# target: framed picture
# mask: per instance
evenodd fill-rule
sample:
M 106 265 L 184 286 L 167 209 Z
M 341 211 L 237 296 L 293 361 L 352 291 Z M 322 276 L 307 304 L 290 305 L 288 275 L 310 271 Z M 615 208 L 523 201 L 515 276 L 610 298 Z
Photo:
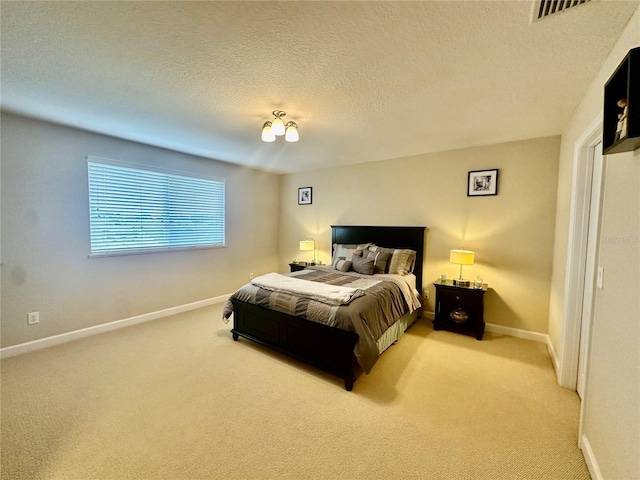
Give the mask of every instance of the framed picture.
M 303 187 L 298 189 L 298 204 L 301 205 L 305 205 L 312 204 L 312 187 Z
M 471 171 L 468 174 L 468 185 L 467 196 L 480 196 L 497 195 L 498 185 L 498 169 L 489 170 Z

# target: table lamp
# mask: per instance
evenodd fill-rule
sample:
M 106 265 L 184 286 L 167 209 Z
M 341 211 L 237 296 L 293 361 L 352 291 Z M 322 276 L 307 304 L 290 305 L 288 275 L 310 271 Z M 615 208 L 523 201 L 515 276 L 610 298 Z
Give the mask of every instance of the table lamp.
M 313 261 L 312 259 L 311 265 L 315 265 L 315 240 L 313 239 L 307 239 L 299 242 L 299 249 L 302 251 L 312 251 L 314 252 L 313 257 Z
M 459 278 L 453 280 L 454 285 L 463 286 L 470 286 L 470 280 L 464 280 L 462 274 L 462 265 L 474 265 L 474 257 L 475 255 L 473 251 L 463 250 L 451 250 L 450 255 L 450 261 L 451 263 L 460 265 L 460 269 Z

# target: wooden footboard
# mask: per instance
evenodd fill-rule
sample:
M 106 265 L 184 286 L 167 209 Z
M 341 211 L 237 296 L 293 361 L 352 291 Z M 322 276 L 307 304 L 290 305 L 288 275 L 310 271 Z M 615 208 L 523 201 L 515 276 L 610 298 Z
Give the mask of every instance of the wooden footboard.
M 335 328 L 236 300 L 232 300 L 233 306 L 234 327 L 231 331 L 235 341 L 240 336 L 269 347 L 343 379 L 346 390 L 351 391 L 356 378 L 357 366 L 354 354 L 354 348 L 359 336 L 355 333 Z

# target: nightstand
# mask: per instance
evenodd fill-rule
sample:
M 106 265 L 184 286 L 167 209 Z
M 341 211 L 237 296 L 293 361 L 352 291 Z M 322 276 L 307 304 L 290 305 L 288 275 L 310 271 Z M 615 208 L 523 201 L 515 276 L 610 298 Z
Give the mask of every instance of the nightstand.
M 290 272 L 294 272 L 302 270 L 306 267 L 306 264 L 295 263 L 291 263 L 289 264 L 290 268 Z
M 434 284 L 436 292 L 434 324 L 434 330 L 444 329 L 455 332 L 475 336 L 476 340 L 481 340 L 485 331 L 484 312 L 484 295 L 487 290 L 487 284 L 483 284 L 482 288 L 475 288 L 471 286 L 462 286 L 454 285 L 452 280 L 441 281 L 437 280 Z

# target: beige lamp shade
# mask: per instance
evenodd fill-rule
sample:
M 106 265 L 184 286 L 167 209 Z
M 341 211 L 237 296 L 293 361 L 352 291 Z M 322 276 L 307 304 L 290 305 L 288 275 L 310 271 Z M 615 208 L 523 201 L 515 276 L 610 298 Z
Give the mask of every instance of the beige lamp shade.
M 463 250 L 451 250 L 450 255 L 450 262 L 456 264 L 460 265 L 460 269 L 459 278 L 453 281 L 454 285 L 468 286 L 471 283 L 467 280 L 464 280 L 462 274 L 462 265 L 470 265 L 474 264 L 474 259 L 475 255 L 473 251 Z
M 474 265 L 474 259 L 475 255 L 473 251 L 463 250 L 451 250 L 450 255 L 450 262 L 455 264 L 462 265 Z
M 299 242 L 299 249 L 302 251 L 311 251 L 315 249 L 315 241 L 313 240 L 304 240 Z
M 300 241 L 299 244 L 299 249 L 302 251 L 314 251 L 313 256 L 312 265 L 316 264 L 315 263 L 315 240 L 313 239 L 305 239 L 307 240 Z

